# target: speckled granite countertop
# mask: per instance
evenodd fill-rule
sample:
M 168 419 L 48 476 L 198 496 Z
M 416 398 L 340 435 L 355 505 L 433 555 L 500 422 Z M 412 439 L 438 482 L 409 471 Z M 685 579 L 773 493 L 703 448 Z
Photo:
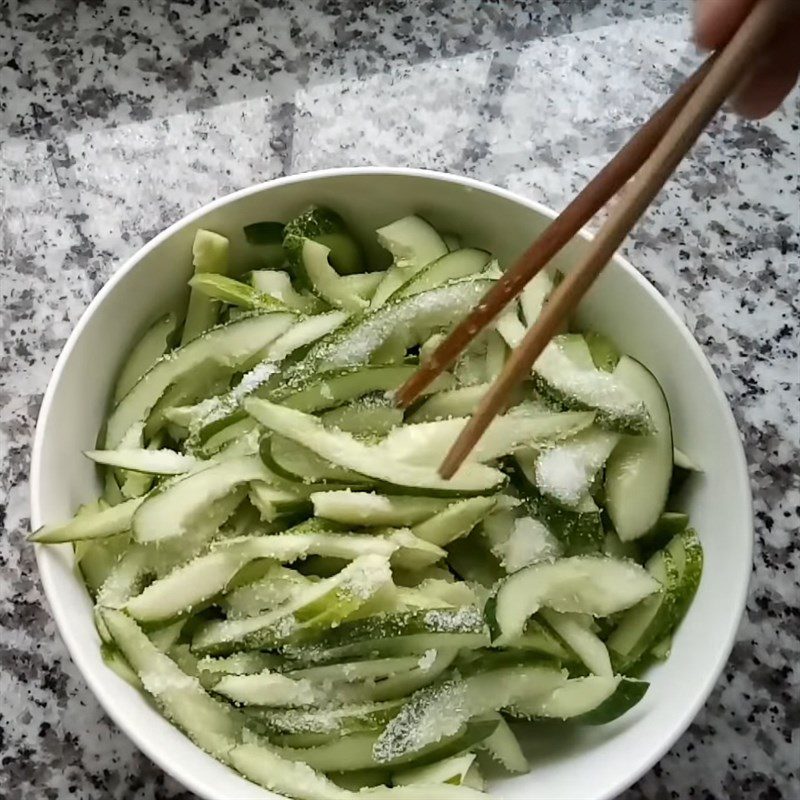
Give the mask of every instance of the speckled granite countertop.
M 12 0 L 0 4 L 0 280 L 2 293 L 0 387 L 4 532 L 0 544 L 0 796 L 7 798 L 189 798 L 106 719 L 62 647 L 42 597 L 31 548 L 22 541 L 28 526 L 27 464 L 36 415 L 56 355 L 92 296 L 120 263 L 160 229 L 214 197 L 273 176 L 333 165 L 376 164 L 424 166 L 458 172 L 497 183 L 559 208 L 699 59 L 688 43 L 688 7 L 677 0 L 574 0 L 481 4 L 469 2 L 380 3 L 363 9 L 360 2 L 279 3 L 262 0 L 139 3 Z M 796 92 L 781 112 L 759 125 L 721 115 L 628 243 L 627 253 L 650 276 L 694 332 L 722 381 L 743 433 L 756 497 L 756 558 L 747 613 L 728 667 L 704 710 L 669 755 L 624 798 L 796 799 L 800 794 L 797 782 L 798 742 L 798 526 L 798 275 L 800 95 Z

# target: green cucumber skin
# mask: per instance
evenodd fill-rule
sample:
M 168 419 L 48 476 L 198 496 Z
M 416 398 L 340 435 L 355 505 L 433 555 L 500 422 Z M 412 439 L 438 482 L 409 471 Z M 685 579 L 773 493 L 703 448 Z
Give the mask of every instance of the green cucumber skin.
M 624 678 L 620 683 L 612 696 L 591 711 L 573 718 L 572 722 L 588 725 L 600 725 L 608 723 L 622 716 L 637 704 L 645 695 L 649 687 L 649 682 Z

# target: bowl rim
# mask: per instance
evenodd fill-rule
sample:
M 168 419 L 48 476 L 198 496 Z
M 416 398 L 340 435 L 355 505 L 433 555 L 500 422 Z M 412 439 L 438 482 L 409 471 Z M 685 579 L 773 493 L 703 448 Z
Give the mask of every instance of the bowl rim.
M 31 530 L 42 525 L 41 470 L 45 423 L 53 405 L 56 388 L 74 347 L 91 317 L 125 275 L 147 255 L 176 233 L 212 211 L 246 197 L 275 187 L 333 177 L 356 176 L 405 176 L 453 183 L 500 197 L 523 206 L 552 220 L 558 214 L 543 204 L 489 183 L 464 176 L 435 170 L 399 167 L 362 166 L 327 168 L 274 178 L 234 191 L 205 204 L 174 222 L 127 258 L 111 276 L 85 309 L 62 349 L 49 380 L 37 418 L 31 456 L 30 479 Z M 98 684 L 69 623 L 69 612 L 52 599 L 56 596 L 56 576 L 44 545 L 35 545 L 35 554 L 40 577 L 50 611 L 55 620 L 60 637 L 87 684 L 105 712 L 121 730 L 151 761 L 185 787 L 200 797 L 215 800 L 190 771 L 170 761 L 157 746 L 154 740 L 139 732 L 116 708 L 113 697 Z M 593 800 L 611 800 L 634 784 L 656 764 L 685 732 L 707 701 L 729 658 L 746 605 L 753 557 L 753 534 L 746 542 L 747 554 L 744 572 L 736 581 L 740 591 L 730 600 L 735 613 L 714 667 L 703 679 L 701 689 L 671 731 L 653 745 L 647 757 Z M 738 472 L 748 491 L 740 499 L 752 532 L 753 506 L 748 467 L 738 428 L 729 402 L 705 354 L 678 314 L 655 287 L 625 258 L 617 252 L 613 258 L 644 291 L 648 293 L 677 328 L 709 380 L 714 394 L 724 410 L 724 424 L 731 439 L 737 443 L 732 469 Z M 590 231 L 582 229 L 575 235 L 587 240 L 594 238 Z

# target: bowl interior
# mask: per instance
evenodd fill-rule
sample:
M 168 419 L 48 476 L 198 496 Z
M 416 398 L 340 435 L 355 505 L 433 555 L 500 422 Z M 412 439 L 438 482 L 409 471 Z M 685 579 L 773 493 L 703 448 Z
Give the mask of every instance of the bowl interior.
M 660 380 L 671 406 L 676 444 L 700 464 L 704 473 L 694 477 L 683 499 L 704 544 L 706 563 L 698 595 L 678 633 L 668 662 L 650 672 L 651 688 L 642 703 L 616 723 L 595 728 L 543 727 L 526 737 L 532 773 L 496 782 L 500 796 L 522 800 L 598 800 L 612 797 L 644 773 L 684 731 L 708 695 L 728 655 L 742 611 L 751 561 L 752 524 L 747 469 L 731 412 L 708 363 L 687 330 L 652 287 L 624 261 L 615 258 L 582 304 L 579 322 L 608 334 L 622 349 L 644 362 Z M 459 232 L 466 243 L 492 250 L 505 267 L 550 220 L 547 210 L 506 192 L 463 179 L 411 170 L 343 170 L 300 176 L 264 184 L 217 201 L 171 227 L 133 257 L 94 300 L 65 347 L 45 397 L 37 429 L 32 467 L 32 525 L 66 519 L 79 504 L 98 496 L 94 467 L 80 452 L 93 447 L 115 377 L 131 343 L 155 319 L 184 297 L 191 268 L 191 243 L 197 227 L 207 227 L 231 238 L 234 264 L 245 252 L 241 226 L 265 219 L 286 219 L 311 202 L 335 206 L 368 242 L 375 228 L 407 213 L 420 213 L 441 229 Z M 199 796 L 221 800 L 273 797 L 202 753 L 101 662 L 89 598 L 73 570 L 71 548 L 37 548 L 44 586 L 61 634 L 88 683 L 110 715 L 153 760 Z M 586 238 L 576 238 L 553 263 L 565 272 L 586 247 Z

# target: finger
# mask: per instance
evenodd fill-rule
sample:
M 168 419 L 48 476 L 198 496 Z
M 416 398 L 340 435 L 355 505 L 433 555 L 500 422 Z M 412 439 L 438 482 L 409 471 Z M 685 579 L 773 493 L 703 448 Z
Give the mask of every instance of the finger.
M 762 118 L 776 109 L 792 89 L 800 75 L 800 50 L 797 45 L 800 40 L 800 23 L 796 23 L 783 32 L 778 39 L 759 60 L 751 73 L 743 82 L 734 95 L 733 104 L 736 111 L 743 116 L 753 119 Z
M 723 46 L 727 43 L 744 20 L 757 0 L 698 0 L 695 10 L 695 38 L 698 45 L 705 49 L 714 50 Z

